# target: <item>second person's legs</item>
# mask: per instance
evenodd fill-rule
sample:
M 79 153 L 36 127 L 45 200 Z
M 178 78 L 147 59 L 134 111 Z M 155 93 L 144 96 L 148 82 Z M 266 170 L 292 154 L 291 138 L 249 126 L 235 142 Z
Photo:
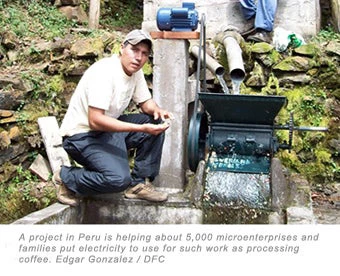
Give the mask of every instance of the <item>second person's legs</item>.
M 262 29 L 270 33 L 273 29 L 274 22 L 277 6 L 277 0 L 258 0 L 257 4 L 257 8 L 254 26 L 255 26 L 256 29 Z

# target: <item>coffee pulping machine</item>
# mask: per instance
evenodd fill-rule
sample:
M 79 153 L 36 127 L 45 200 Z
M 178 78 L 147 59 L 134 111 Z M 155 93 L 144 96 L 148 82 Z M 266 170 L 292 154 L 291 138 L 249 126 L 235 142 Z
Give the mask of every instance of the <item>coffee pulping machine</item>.
M 293 131 L 328 131 L 323 127 L 295 127 L 292 113 L 288 125 L 275 125 L 275 118 L 288 101 L 285 96 L 268 96 L 233 94 L 222 92 L 208 92 L 206 86 L 206 49 L 205 18 L 203 14 L 200 21 L 201 27 L 199 50 L 197 57 L 197 78 L 194 109 L 190 120 L 187 147 L 188 163 L 191 171 L 195 172 L 201 160 L 206 160 L 205 177 L 206 181 L 205 188 L 210 197 L 217 201 L 232 205 L 243 204 L 252 207 L 267 207 L 270 203 L 272 178 L 270 178 L 272 158 L 279 149 L 290 150 L 292 147 Z M 289 130 L 289 141 L 280 144 L 275 134 L 275 130 Z M 201 79 L 200 72 L 205 75 Z

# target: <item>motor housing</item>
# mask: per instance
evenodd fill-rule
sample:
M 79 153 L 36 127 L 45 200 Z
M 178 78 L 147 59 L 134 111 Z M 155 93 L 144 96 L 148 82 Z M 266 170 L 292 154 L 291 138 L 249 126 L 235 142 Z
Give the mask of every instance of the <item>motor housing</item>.
M 181 8 L 176 7 L 174 8 L 160 8 L 157 13 L 157 26 L 159 30 L 164 31 L 193 31 L 197 29 L 199 20 L 198 17 L 198 13 L 195 9 L 195 3 L 187 2 L 183 2 Z

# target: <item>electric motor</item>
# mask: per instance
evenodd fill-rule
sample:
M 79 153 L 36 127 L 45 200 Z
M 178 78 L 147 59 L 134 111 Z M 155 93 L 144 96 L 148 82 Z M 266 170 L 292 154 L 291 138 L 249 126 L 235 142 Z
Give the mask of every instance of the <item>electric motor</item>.
M 157 26 L 159 30 L 164 31 L 193 31 L 197 29 L 198 25 L 198 13 L 195 9 L 195 3 L 187 2 L 183 2 L 181 8 L 160 8 L 157 13 Z

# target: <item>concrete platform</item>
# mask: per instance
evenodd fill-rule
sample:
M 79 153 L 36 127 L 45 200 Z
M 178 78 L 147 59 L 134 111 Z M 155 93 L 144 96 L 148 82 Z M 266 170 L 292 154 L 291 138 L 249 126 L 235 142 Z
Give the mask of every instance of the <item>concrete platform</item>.
M 184 192 L 177 189 L 157 188 L 169 192 L 168 201 L 161 203 L 154 203 L 143 200 L 137 200 L 125 199 L 122 193 L 99 195 L 82 199 L 80 206 L 75 208 L 56 203 L 42 210 L 30 214 L 12 223 L 13 224 L 217 224 L 303 224 L 315 224 L 315 219 L 312 208 L 309 183 L 297 176 L 290 176 L 288 185 L 284 176 L 279 176 L 283 169 L 280 161 L 274 158 L 272 173 L 274 189 L 272 196 L 273 210 L 260 210 L 254 209 L 250 210 L 250 221 L 249 217 L 249 209 L 245 209 L 245 213 L 239 208 L 213 209 L 209 211 L 201 203 L 204 184 L 205 161 L 200 162 L 196 173 L 189 182 Z M 220 211 L 224 212 L 226 217 L 222 217 Z
M 79 207 L 72 207 L 56 203 L 42 210 L 30 214 L 16 221 L 11 224 L 202 224 L 202 211 L 193 206 L 189 199 L 185 198 L 183 193 L 174 193 L 169 195 L 168 201 L 161 203 L 153 203 L 143 200 L 137 200 L 125 199 L 122 194 L 112 194 L 100 195 L 93 197 L 83 199 Z

